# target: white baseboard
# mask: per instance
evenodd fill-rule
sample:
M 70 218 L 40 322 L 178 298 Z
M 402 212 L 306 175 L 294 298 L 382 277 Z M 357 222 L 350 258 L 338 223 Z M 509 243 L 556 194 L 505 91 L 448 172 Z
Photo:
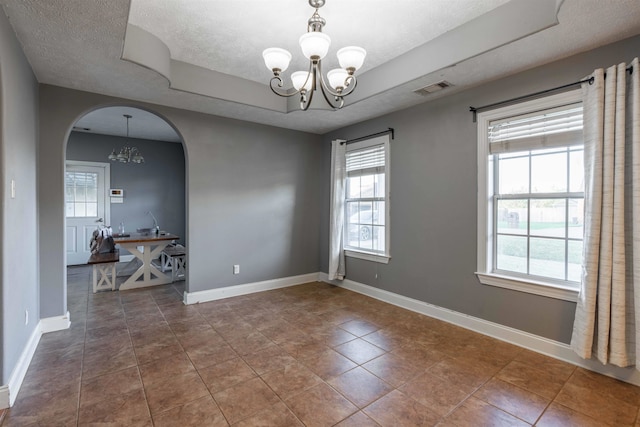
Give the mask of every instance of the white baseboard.
M 427 303 L 347 279 L 343 281 L 329 281 L 326 273 L 320 272 L 291 277 L 251 283 L 190 293 L 184 292 L 184 303 L 188 305 L 286 287 L 317 281 L 330 283 L 379 300 L 480 333 L 587 369 L 611 377 L 636 385 L 640 386 L 640 371 L 633 368 L 621 368 L 613 366 L 606 366 L 595 360 L 588 360 L 580 358 L 567 344 L 549 339 L 513 328 Z
M 5 409 L 10 407 L 10 398 L 9 389 L 8 385 L 4 385 L 0 386 L 0 410 Z
M 0 409 L 8 408 L 15 402 L 23 381 L 39 342 L 42 334 L 67 329 L 70 327 L 70 316 L 68 311 L 65 315 L 52 317 L 41 319 L 36 327 L 33 331 L 18 361 L 9 378 L 8 384 L 0 386 Z
M 40 327 L 42 333 L 46 333 L 58 331 L 68 329 L 71 324 L 69 311 L 65 315 L 46 318 L 40 320 Z
M 26 345 L 22 352 L 18 361 L 9 378 L 8 384 L 2 387 L 2 391 L 5 391 L 6 395 L 6 400 L 3 395 L 0 407 L 4 408 L 12 406 L 15 401 L 27 371 L 41 337 L 42 333 L 40 323 L 34 329 L 28 340 Z
M 244 284 L 225 287 L 188 293 L 184 291 L 184 303 L 188 305 L 198 303 L 210 301 L 232 297 L 281 288 L 298 285 L 306 283 L 318 281 L 319 273 L 316 272 L 302 275 Z
M 613 366 L 606 366 L 595 360 L 582 359 L 566 344 L 482 319 L 437 306 L 347 279 L 340 281 L 330 281 L 327 274 L 322 272 L 318 274 L 320 281 L 333 284 L 376 299 L 477 332 L 555 358 L 616 379 L 640 386 L 640 372 L 634 368 L 621 368 Z

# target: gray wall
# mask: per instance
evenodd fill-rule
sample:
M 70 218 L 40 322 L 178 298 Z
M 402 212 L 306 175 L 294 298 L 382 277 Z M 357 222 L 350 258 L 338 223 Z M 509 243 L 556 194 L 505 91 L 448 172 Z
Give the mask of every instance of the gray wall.
M 562 342 L 570 342 L 575 308 L 574 303 L 480 284 L 474 274 L 476 270 L 477 196 L 477 130 L 468 106 L 480 106 L 579 80 L 597 68 L 633 59 L 640 50 L 640 37 L 631 39 L 522 73 L 444 98 L 340 130 L 324 136 L 323 171 L 325 185 L 323 191 L 324 206 L 329 207 L 329 140 L 337 138 L 349 139 L 394 127 L 396 139 L 391 142 L 391 262 L 386 265 L 347 258 L 347 278 L 395 293 Z M 328 208 L 321 210 L 321 271 L 328 271 Z
M 38 323 L 39 314 L 38 279 L 36 173 L 37 169 L 38 95 L 37 82 L 4 13 L 0 13 L 0 81 L 1 111 L 0 157 L 1 179 L 0 193 L 2 200 L 2 219 L 0 227 L 2 261 L 1 268 L 1 294 L 0 307 L 2 323 L 2 351 L 0 355 L 2 366 L 2 384 L 7 384 L 21 354 Z M 16 197 L 11 199 L 10 186 L 11 179 L 16 182 Z M 29 322 L 25 326 L 25 310 L 29 310 Z
M 86 112 L 103 106 L 126 105 L 154 111 L 172 123 L 184 138 L 187 175 L 187 239 L 189 243 L 188 292 L 309 273 L 327 269 L 329 142 L 334 137 L 352 138 L 394 126 L 397 138 L 392 142 L 392 220 L 391 263 L 384 265 L 349 259 L 347 268 L 350 279 L 563 342 L 568 342 L 575 304 L 478 284 L 474 275 L 476 259 L 476 130 L 467 106 L 485 104 L 579 79 L 596 68 L 636 57 L 640 44 L 637 38 L 520 74 L 455 95 L 343 129 L 324 137 L 46 85 L 38 87 L 4 16 L 0 17 L 0 67 L 2 110 L 2 248 L 2 298 L 3 384 L 6 380 L 35 325 L 37 316 L 25 327 L 23 310 L 38 311 L 38 275 L 41 318 L 66 314 L 66 272 L 61 242 L 64 238 L 64 165 L 67 142 L 73 123 Z M 16 179 L 19 196 L 10 200 L 7 191 L 9 179 Z M 232 264 L 241 264 L 241 275 L 232 275 Z M 35 152 L 39 118 L 39 143 Z M 36 194 L 36 163 L 38 167 Z
M 187 291 L 191 292 L 310 273 L 318 271 L 319 249 L 319 213 L 321 205 L 321 136 L 159 106 L 45 85 L 40 85 L 40 156 L 49 160 L 39 169 L 40 272 L 48 278 L 40 286 L 42 317 L 55 316 L 66 312 L 66 271 L 60 242 L 64 239 L 63 178 L 66 143 L 73 123 L 88 111 L 108 105 L 125 105 L 152 111 L 170 122 L 182 137 L 186 159 L 187 181 L 187 220 L 188 264 Z M 233 275 L 233 264 L 241 264 L 241 274 Z
M 150 210 L 157 219 L 161 229 L 180 236 L 179 243 L 186 244 L 185 209 L 185 164 L 184 151 L 181 143 L 164 142 L 76 132 L 72 132 L 68 141 L 66 155 L 67 160 L 77 160 L 110 163 L 110 187 L 124 189 L 124 204 L 111 204 L 111 225 L 114 232 L 118 231 L 119 223 L 124 222 L 125 230 L 130 232 L 140 228 L 153 227 L 153 218 L 146 213 Z M 111 162 L 106 158 L 115 148 L 117 153 L 125 143 L 138 148 L 146 159 L 144 164 Z

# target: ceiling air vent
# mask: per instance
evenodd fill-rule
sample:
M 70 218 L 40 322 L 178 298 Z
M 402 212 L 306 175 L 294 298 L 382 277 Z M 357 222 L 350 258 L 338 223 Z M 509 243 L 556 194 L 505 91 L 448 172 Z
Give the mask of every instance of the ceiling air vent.
M 444 80 L 427 86 L 422 88 L 415 91 L 414 92 L 423 96 L 429 95 L 430 94 L 452 86 L 454 86 L 452 84 Z

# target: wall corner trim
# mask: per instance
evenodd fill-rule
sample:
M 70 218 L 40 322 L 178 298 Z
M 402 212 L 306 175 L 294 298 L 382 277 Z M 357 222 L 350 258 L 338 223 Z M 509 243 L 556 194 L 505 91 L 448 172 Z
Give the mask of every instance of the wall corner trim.
M 58 331 L 68 329 L 71 324 L 69 311 L 65 315 L 52 317 L 41 319 L 40 323 L 40 327 L 42 334 L 46 333 Z
M 8 385 L 4 385 L 0 386 L 0 409 L 10 408 L 10 400 L 9 389 Z
M 328 274 L 321 272 L 318 280 L 328 283 L 422 314 L 434 318 L 525 348 L 616 379 L 629 383 L 640 386 L 640 371 L 633 368 L 622 368 L 602 364 L 596 360 L 580 358 L 567 344 L 549 339 L 516 329 L 417 300 L 347 279 L 340 281 L 328 281 Z
M 306 274 L 244 284 L 230 286 L 195 292 L 184 292 L 184 304 L 186 305 L 217 300 L 237 296 L 245 295 L 258 292 L 294 286 L 306 283 L 319 281 L 319 273 L 315 272 Z
M 0 409 L 9 408 L 14 404 L 28 369 L 39 343 L 41 336 L 45 333 L 68 329 L 70 326 L 70 316 L 68 311 L 65 315 L 52 317 L 41 319 L 31 334 L 27 343 L 21 354 L 17 363 L 9 378 L 8 384 L 0 386 Z

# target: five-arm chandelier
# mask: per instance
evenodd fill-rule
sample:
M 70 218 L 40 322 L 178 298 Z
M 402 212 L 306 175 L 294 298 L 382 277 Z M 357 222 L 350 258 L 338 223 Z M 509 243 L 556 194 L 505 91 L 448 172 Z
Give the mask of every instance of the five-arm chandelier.
M 327 74 L 328 85 L 322 73 L 321 62 L 328 52 L 331 41 L 330 37 L 321 31 L 326 22 L 318 13 L 318 9 L 325 4 L 325 0 L 309 0 L 309 4 L 316 10 L 308 21 L 307 32 L 300 37 L 299 42 L 304 56 L 308 58 L 310 62 L 308 71 L 297 71 L 291 74 L 291 78 L 295 92 L 290 93 L 285 90 L 281 90 L 283 83 L 281 75 L 289 66 L 292 56 L 287 50 L 279 48 L 269 48 L 263 51 L 263 55 L 267 68 L 273 72 L 273 76 L 270 82 L 270 86 L 273 92 L 279 96 L 288 97 L 300 94 L 300 105 L 302 110 L 307 110 L 311 103 L 315 90 L 319 87 L 325 99 L 330 106 L 337 109 L 342 108 L 344 104 L 344 97 L 353 92 L 357 83 L 354 72 L 362 66 L 366 53 L 365 49 L 355 46 L 344 47 L 337 52 L 338 60 L 341 68 L 330 70 Z
M 126 137 L 127 139 L 124 146 L 121 148 L 119 153 L 117 155 L 115 148 L 112 152 L 108 157 L 109 160 L 114 161 L 118 161 L 124 163 L 131 163 L 140 164 L 144 163 L 144 158 L 140 152 L 137 147 L 131 147 L 128 145 L 129 135 L 129 120 L 133 116 L 126 114 L 122 116 L 126 118 Z

